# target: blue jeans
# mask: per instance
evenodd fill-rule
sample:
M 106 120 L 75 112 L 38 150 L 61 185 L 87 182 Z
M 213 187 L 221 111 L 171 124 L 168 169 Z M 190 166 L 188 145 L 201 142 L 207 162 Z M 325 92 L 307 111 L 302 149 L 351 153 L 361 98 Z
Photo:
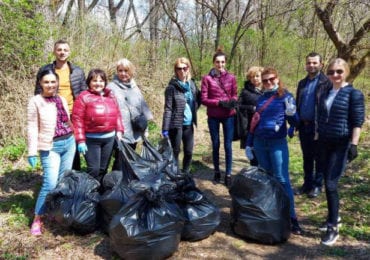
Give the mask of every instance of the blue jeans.
M 254 137 L 254 148 L 260 168 L 261 167 L 274 177 L 281 183 L 289 198 L 290 202 L 290 215 L 292 218 L 296 218 L 294 203 L 294 198 L 293 193 L 290 182 L 289 173 L 289 152 L 287 143 L 286 138 L 274 139 L 265 139 Z
M 41 189 L 38 196 L 35 208 L 35 215 L 43 215 L 45 212 L 45 200 L 48 193 L 56 187 L 58 181 L 62 176 L 66 170 L 71 170 L 76 148 L 74 135 L 62 140 L 54 141 L 52 149 L 49 151 L 40 151 L 40 158 L 43 170 L 43 180 L 42 184 Z
M 339 203 L 338 184 L 339 180 L 343 173 L 345 169 L 348 155 L 349 142 L 338 143 L 329 141 L 319 140 L 319 159 L 323 166 L 323 170 L 325 183 L 325 188 L 328 210 L 328 215 L 327 220 L 329 224 L 336 226 L 339 212 Z
M 223 119 L 208 117 L 208 124 L 211 137 L 212 145 L 212 153 L 214 169 L 216 171 L 220 171 L 219 166 L 219 156 L 220 140 L 220 136 L 219 132 L 220 124 L 222 124 L 224 140 L 224 146 L 226 162 L 226 175 L 231 175 L 232 165 L 232 144 L 234 128 L 234 117 L 233 116 L 226 118 L 221 118 Z

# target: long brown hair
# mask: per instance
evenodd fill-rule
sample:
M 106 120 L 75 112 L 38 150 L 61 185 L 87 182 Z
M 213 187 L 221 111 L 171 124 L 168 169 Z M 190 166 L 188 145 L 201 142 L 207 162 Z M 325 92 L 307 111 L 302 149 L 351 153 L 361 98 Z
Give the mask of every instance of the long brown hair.
M 261 74 L 261 78 L 264 75 L 272 74 L 279 79 L 278 86 L 279 86 L 277 92 L 279 97 L 282 97 L 284 95 L 285 91 L 284 85 L 280 78 L 278 73 L 277 70 L 272 67 L 265 67 Z

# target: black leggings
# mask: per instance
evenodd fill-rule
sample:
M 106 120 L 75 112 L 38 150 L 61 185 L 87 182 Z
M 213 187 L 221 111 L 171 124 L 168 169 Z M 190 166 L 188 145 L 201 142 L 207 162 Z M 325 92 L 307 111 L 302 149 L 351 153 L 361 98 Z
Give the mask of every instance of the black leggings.
M 175 160 L 179 163 L 178 157 L 180 152 L 181 143 L 182 141 L 183 145 L 184 154 L 182 167 L 183 171 L 188 172 L 190 171 L 190 167 L 192 159 L 193 150 L 194 142 L 194 130 L 193 125 L 188 125 L 190 126 L 183 126 L 182 128 L 178 128 L 170 129 L 169 132 L 169 136 L 171 144 L 174 154 Z

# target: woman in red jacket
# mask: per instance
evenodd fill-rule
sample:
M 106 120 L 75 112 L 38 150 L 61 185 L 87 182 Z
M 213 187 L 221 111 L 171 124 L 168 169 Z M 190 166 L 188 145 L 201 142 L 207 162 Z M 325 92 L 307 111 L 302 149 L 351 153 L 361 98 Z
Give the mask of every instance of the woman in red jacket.
M 86 82 L 88 86 L 88 90 L 83 91 L 78 97 L 73 106 L 72 121 L 74 126 L 75 136 L 78 146 L 78 151 L 84 155 L 87 165 L 87 172 L 99 181 L 101 181 L 107 170 L 112 152 L 115 135 L 121 140 L 124 129 L 122 123 L 120 111 L 116 101 L 110 90 L 106 88 L 107 82 L 107 77 L 104 71 L 98 69 L 94 69 L 89 72 Z

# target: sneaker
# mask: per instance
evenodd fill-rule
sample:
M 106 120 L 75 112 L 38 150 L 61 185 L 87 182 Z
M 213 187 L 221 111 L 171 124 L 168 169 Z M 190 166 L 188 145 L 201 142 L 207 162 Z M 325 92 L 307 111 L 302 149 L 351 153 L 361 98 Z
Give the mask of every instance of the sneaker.
M 326 234 L 322 237 L 321 242 L 323 244 L 329 246 L 333 245 L 336 242 L 339 237 L 338 228 L 332 226 L 328 226 L 327 229 Z
M 37 236 L 41 235 L 42 233 L 42 223 L 40 219 L 35 219 L 37 220 L 34 220 L 31 226 L 31 230 L 30 231 L 32 235 Z
M 327 231 L 328 224 L 327 220 L 326 222 L 322 223 L 319 228 L 320 231 Z M 337 225 L 338 231 L 339 229 L 342 225 L 341 218 L 342 217 L 338 216 Z
M 314 198 L 318 197 L 321 193 L 322 192 L 320 187 L 315 187 L 309 192 L 308 192 L 307 196 L 310 198 Z
M 303 234 L 303 230 L 302 229 L 299 225 L 298 220 L 295 218 L 291 218 L 291 232 L 296 235 L 301 235 Z
M 294 190 L 294 195 L 299 195 L 308 194 L 310 192 L 310 188 L 309 190 L 305 185 L 302 185 L 302 186 Z

